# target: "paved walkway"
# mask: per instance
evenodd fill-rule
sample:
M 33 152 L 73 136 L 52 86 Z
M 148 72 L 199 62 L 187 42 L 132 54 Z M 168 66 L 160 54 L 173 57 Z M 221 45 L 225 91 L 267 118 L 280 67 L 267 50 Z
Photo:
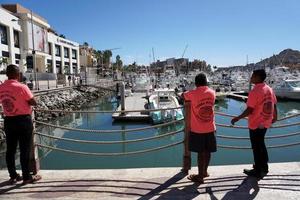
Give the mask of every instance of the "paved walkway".
M 39 173 L 44 177 L 40 182 L 23 186 L 20 184 L 11 186 L 5 185 L 5 182 L 0 183 L 0 199 L 20 199 L 24 200 L 29 199 L 79 199 L 83 200 L 88 199 L 138 199 L 142 200 L 151 199 L 168 199 L 172 200 L 177 199 L 183 200 L 194 199 L 210 199 L 215 200 L 219 199 L 228 200 L 236 199 L 239 200 L 260 199 L 264 200 L 283 199 L 300 199 L 300 162 L 292 162 L 290 163 L 276 163 L 270 165 L 270 173 L 262 180 L 258 181 L 254 178 L 248 178 L 241 172 L 245 168 L 250 167 L 250 165 L 218 166 L 214 166 L 209 168 L 210 177 L 206 179 L 205 184 L 200 185 L 194 184 L 188 180 L 185 175 L 180 173 L 180 168 L 154 168 L 132 169 L 100 170 L 43 170 Z M 7 177 L 7 172 L 4 170 L 0 170 L 0 180 L 4 181 Z M 194 168 L 190 171 L 194 173 L 198 170 Z

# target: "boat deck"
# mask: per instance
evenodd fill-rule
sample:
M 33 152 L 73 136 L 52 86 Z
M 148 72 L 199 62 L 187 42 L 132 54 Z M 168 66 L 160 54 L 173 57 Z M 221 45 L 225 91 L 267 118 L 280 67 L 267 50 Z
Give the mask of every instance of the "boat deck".
M 147 99 L 145 98 L 146 94 L 144 93 L 133 93 L 133 95 L 125 98 L 125 110 L 145 110 L 145 109 L 144 105 L 147 103 Z M 115 120 L 122 121 L 150 121 L 151 117 L 150 119 L 149 113 L 133 112 L 129 112 L 124 114 L 116 112 L 112 114 L 112 118 Z M 120 111 L 121 109 L 121 104 L 117 109 L 117 111 Z

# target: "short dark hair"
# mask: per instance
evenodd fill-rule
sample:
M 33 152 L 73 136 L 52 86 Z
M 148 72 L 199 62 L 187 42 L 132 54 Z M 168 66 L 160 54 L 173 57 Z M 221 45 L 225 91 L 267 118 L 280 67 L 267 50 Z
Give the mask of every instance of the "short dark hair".
M 254 70 L 253 73 L 254 75 L 259 77 L 262 82 L 266 79 L 266 71 L 263 69 L 257 69 L 259 70 Z
M 12 65 L 8 65 L 6 69 L 6 74 L 8 78 L 16 78 L 19 74 L 20 73 L 19 68 L 18 66 L 11 64 Z
M 200 86 L 207 86 L 207 79 L 205 74 L 203 73 L 198 74 L 195 78 L 195 84 L 197 87 Z

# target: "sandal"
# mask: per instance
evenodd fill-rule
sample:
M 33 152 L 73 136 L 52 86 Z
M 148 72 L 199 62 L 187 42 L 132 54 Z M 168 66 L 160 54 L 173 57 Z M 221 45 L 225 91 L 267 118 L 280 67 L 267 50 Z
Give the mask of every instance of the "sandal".
M 203 177 L 200 176 L 195 174 L 191 174 L 193 175 L 190 175 L 186 178 L 192 181 L 193 182 L 201 184 L 204 183 Z
M 22 175 L 21 177 L 18 173 L 15 178 L 10 178 L 8 181 L 8 183 L 12 185 L 18 182 L 18 181 L 22 181 L 23 180 Z
M 206 172 L 206 173 L 203 174 L 203 178 L 206 178 L 210 176 L 210 174 Z
M 23 184 L 22 182 L 23 185 L 31 183 L 34 183 L 42 179 L 43 178 L 39 175 L 35 175 L 33 176 L 29 179 L 27 180 L 23 180 Z

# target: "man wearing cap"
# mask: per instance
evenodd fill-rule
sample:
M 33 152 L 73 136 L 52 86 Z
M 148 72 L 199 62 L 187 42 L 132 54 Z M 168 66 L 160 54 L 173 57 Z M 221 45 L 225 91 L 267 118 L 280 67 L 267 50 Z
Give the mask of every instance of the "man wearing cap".
M 30 151 L 32 143 L 32 139 L 33 125 L 31 116 L 32 112 L 31 106 L 37 105 L 36 101 L 33 95 L 29 89 L 26 85 L 19 82 L 20 74 L 19 68 L 15 65 L 9 65 L 6 70 L 6 74 L 8 78 L 4 83 L 0 85 L 0 102 L 2 105 L 4 113 L 4 129 L 6 136 L 6 146 L 7 144 L 6 158 L 7 168 L 10 176 L 9 183 L 13 184 L 19 181 L 23 180 L 23 184 L 32 183 L 41 179 L 41 177 L 37 175 L 33 176 L 30 173 L 29 167 Z M 19 143 L 20 155 L 20 160 L 22 172 L 22 177 L 16 172 L 15 159 L 16 150 Z

